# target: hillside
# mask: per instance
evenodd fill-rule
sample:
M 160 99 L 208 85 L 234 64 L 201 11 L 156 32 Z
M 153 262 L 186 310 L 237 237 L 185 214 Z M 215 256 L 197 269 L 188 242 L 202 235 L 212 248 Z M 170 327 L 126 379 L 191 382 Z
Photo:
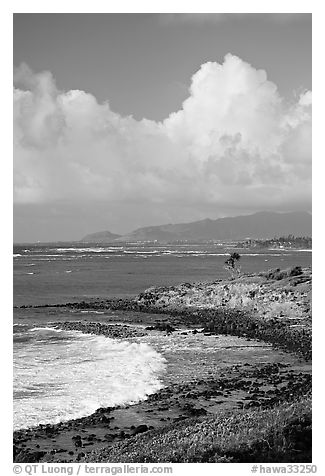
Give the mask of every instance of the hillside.
M 214 220 L 209 219 L 183 224 L 169 224 L 165 225 L 140 228 L 130 233 L 119 238 L 120 241 L 152 241 L 167 242 L 180 240 L 183 241 L 234 240 L 241 240 L 246 238 L 263 239 L 284 236 L 291 234 L 295 236 L 311 236 L 312 232 L 312 216 L 306 212 L 277 213 L 271 212 L 259 212 L 252 215 L 222 218 Z
M 108 243 L 112 242 L 120 237 L 120 235 L 112 233 L 109 231 L 101 231 L 103 232 L 98 232 L 91 234 L 89 234 L 84 237 L 79 241 L 82 242 L 89 242 L 104 243 Z

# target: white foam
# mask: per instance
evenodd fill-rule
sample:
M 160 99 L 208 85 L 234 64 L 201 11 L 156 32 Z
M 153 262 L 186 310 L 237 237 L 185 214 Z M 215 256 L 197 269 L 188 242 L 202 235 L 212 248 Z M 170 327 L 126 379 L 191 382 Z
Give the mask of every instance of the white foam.
M 14 429 L 36 426 L 37 424 L 55 423 L 88 415 L 100 407 L 113 406 L 134 403 L 144 399 L 163 386 L 160 377 L 165 369 L 165 359 L 146 343 L 137 343 L 121 342 L 101 336 L 84 335 L 78 332 L 69 331 L 74 339 L 44 344 L 44 341 L 17 346 L 14 355 L 14 417 Z M 34 328 L 34 332 L 55 331 L 51 328 Z
M 205 254 L 205 251 L 201 251 L 197 250 L 195 251 L 189 250 L 191 251 L 183 251 L 184 254 Z
M 290 249 L 290 251 L 299 252 L 310 252 L 311 254 L 312 250 L 312 249 Z
M 119 251 L 123 249 L 123 247 L 118 247 L 114 248 L 110 247 L 90 247 L 78 248 L 73 247 L 69 248 L 60 248 L 50 249 L 47 251 L 53 251 L 61 253 L 73 252 L 74 253 L 104 253 L 102 252 L 114 253 L 115 251 Z
M 53 327 L 35 327 L 28 330 L 31 332 L 36 332 L 36 331 L 40 332 L 44 332 L 48 331 L 53 332 L 63 332 L 63 330 L 62 329 L 58 329 Z
M 81 310 L 80 313 L 91 314 L 104 314 L 104 312 L 103 311 L 89 310 Z

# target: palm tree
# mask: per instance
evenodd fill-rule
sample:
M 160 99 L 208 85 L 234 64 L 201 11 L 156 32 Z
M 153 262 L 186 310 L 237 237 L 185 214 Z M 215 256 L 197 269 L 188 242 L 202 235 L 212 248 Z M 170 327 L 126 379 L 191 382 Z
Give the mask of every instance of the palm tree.
M 235 277 L 235 275 L 239 275 L 240 273 L 240 267 L 238 263 L 241 257 L 238 252 L 232 252 L 229 257 L 225 262 L 225 266 L 227 270 L 231 272 L 232 277 Z

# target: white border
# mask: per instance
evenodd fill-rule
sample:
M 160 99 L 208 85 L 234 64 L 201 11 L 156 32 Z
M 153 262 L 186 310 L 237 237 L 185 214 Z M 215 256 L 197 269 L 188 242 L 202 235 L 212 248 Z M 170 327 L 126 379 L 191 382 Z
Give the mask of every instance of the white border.
M 4 383 L 7 391 L 2 394 L 2 416 L 1 447 L 7 468 L 2 470 L 2 474 L 12 474 L 12 436 L 12 419 L 11 395 L 12 369 L 11 321 L 12 311 L 12 133 L 12 13 L 75 13 L 144 12 L 157 13 L 161 12 L 212 13 L 313 13 L 313 91 L 314 105 L 313 150 L 313 268 L 314 275 L 313 288 L 313 313 L 314 317 L 313 332 L 313 387 L 314 391 L 313 406 L 313 462 L 319 466 L 318 474 L 322 474 L 323 434 L 322 418 L 324 411 L 322 403 L 323 389 L 322 349 L 324 336 L 324 317 L 322 298 L 324 282 L 324 246 L 323 242 L 324 232 L 324 209 L 325 201 L 322 193 L 324 177 L 324 145 L 320 143 L 324 136 L 323 128 L 324 120 L 320 121 L 321 111 L 323 120 L 324 111 L 319 109 L 324 105 L 324 53 L 323 49 L 324 11 L 320 1 L 295 1 L 291 0 L 255 1 L 231 0 L 220 2 L 205 0 L 194 2 L 169 0 L 161 1 L 138 0 L 113 2 L 93 0 L 87 2 L 60 0 L 35 1 L 17 0 L 3 2 L 1 6 L 1 53 L 2 65 L 0 79 L 2 98 L 1 119 L 3 144 L 2 145 L 2 172 L 1 219 L 3 224 L 1 234 L 2 266 L 2 274 L 1 290 L 6 302 L 2 304 L 1 327 L 2 334 L 1 357 Z M 174 465 L 174 475 L 201 472 L 220 475 L 237 474 L 243 475 L 250 474 L 251 464 L 185 465 Z

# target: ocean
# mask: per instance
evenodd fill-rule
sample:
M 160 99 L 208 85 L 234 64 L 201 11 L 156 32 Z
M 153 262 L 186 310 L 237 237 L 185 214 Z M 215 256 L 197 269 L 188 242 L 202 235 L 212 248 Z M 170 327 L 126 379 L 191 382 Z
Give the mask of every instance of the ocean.
M 14 429 L 37 426 L 38 424 L 55 423 L 88 415 L 100 408 L 114 406 L 125 403 L 136 403 L 163 386 L 159 378 L 165 367 L 165 358 L 147 344 L 114 340 L 106 337 L 86 334 L 76 331 L 70 331 L 25 324 L 15 324 L 14 329 Z
M 48 325 L 53 321 L 73 319 L 106 320 L 110 312 L 71 315 L 68 311 L 59 309 L 55 311 L 45 308 L 15 309 L 14 314 L 14 429 L 30 427 L 43 423 L 54 423 L 87 415 L 102 407 L 136 403 L 171 382 L 180 374 L 187 379 L 195 372 L 195 367 L 200 359 L 206 362 L 206 356 L 220 360 L 220 365 L 228 365 L 242 360 L 243 339 L 229 336 L 224 336 L 216 342 L 215 337 L 206 338 L 198 345 L 198 338 L 183 336 L 180 332 L 167 337 L 158 333 L 142 338 L 135 338 L 124 341 L 72 331 L 56 329 Z M 175 285 L 184 282 L 217 280 L 228 275 L 223 266 L 230 249 L 214 244 L 193 244 L 171 245 L 137 244 L 93 245 L 70 243 L 48 243 L 44 244 L 14 246 L 14 306 L 53 304 L 77 301 L 94 297 L 132 296 L 151 286 Z M 258 251 L 240 250 L 242 271 L 249 273 L 275 268 L 286 268 L 292 266 L 311 266 L 311 251 L 277 250 Z M 265 353 L 271 352 L 269 345 L 264 347 L 251 343 L 254 360 L 265 359 Z
M 97 297 L 129 296 L 134 295 L 151 286 L 175 285 L 182 282 L 209 281 L 226 277 L 228 273 L 224 268 L 224 261 L 232 249 L 214 244 L 158 245 L 147 244 L 93 245 L 70 243 L 52 243 L 48 244 L 14 246 L 14 305 L 18 306 L 31 304 L 36 305 L 62 303 Z M 303 267 L 311 265 L 311 251 L 278 250 L 256 251 L 240 250 L 241 258 L 240 262 L 243 273 L 251 273 L 278 267 L 283 268 L 298 265 Z

